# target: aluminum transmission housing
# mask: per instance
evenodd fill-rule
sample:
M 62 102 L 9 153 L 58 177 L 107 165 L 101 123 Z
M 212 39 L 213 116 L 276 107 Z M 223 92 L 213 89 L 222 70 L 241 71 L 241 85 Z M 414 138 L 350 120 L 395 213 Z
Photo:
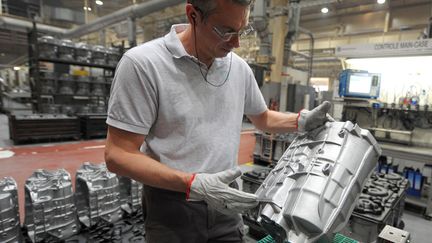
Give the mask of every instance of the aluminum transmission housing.
M 40 169 L 34 172 L 26 181 L 25 188 L 25 221 L 24 225 L 27 230 L 28 236 L 32 242 L 61 241 L 79 232 L 79 223 L 76 210 L 70 174 L 65 169 L 60 169 L 52 172 Z
M 18 200 L 18 196 L 17 185 L 14 179 L 10 177 L 6 177 L 2 180 L 0 180 L 0 242 L 10 243 L 15 242 L 23 242 L 23 240 L 20 225 L 19 207 Z
M 348 121 L 346 122 L 328 122 L 323 126 L 303 135 L 299 135 L 291 144 L 255 194 L 259 197 L 260 207 L 258 220 L 277 242 L 285 242 L 288 238 L 289 242 L 331 242 L 334 233 L 342 229 L 347 222 L 356 204 L 357 199 L 367 178 L 376 165 L 381 149 L 370 132 L 359 127 Z
M 91 227 L 103 222 L 113 223 L 122 218 L 122 212 L 121 207 L 119 181 L 117 175 L 108 171 L 105 163 L 99 164 L 93 164 L 86 162 L 77 170 L 76 177 L 76 202 L 79 219 L 86 227 Z
M 143 184 L 132 179 L 127 177 L 121 176 L 119 176 L 120 193 L 121 203 L 121 208 L 126 212 L 129 214 L 139 213 L 142 212 L 142 198 Z

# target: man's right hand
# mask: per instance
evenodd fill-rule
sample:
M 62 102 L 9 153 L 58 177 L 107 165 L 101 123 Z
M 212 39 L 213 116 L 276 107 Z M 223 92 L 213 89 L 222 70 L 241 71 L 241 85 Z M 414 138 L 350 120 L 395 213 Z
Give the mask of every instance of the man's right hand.
M 187 193 L 187 200 L 192 201 L 205 201 L 210 206 L 222 213 L 229 215 L 233 213 L 241 213 L 246 210 L 256 207 L 258 203 L 256 194 L 247 193 L 227 186 L 242 174 L 238 166 L 237 168 L 228 170 L 213 174 L 202 173 L 194 174 L 188 184 Z

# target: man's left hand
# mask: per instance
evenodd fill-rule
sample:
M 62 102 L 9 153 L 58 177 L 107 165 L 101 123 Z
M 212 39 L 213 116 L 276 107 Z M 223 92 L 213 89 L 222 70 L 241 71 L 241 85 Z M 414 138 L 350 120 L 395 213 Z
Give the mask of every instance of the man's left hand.
M 308 110 L 304 110 L 300 111 L 298 115 L 297 122 L 298 131 L 301 132 L 307 132 L 325 124 L 328 121 L 335 121 L 328 113 L 331 107 L 331 103 L 328 101 L 324 101 L 322 104 L 310 111 Z

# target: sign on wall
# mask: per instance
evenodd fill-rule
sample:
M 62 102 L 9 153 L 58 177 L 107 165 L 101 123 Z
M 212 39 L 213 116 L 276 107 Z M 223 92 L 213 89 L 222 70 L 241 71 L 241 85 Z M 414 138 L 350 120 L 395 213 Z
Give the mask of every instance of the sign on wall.
M 369 57 L 386 57 L 407 56 L 411 56 L 432 55 L 432 39 L 422 39 L 420 40 L 413 40 L 396 42 L 392 42 L 369 44 L 355 44 L 347 45 L 336 47 L 335 54 L 338 57 L 354 58 Z

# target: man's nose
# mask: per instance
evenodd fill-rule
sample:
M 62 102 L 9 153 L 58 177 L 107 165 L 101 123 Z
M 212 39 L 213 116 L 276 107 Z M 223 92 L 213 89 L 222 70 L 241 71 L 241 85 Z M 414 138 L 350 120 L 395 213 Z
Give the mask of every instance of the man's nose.
M 240 39 L 239 35 L 233 35 L 229 41 L 230 42 L 228 42 L 230 46 L 234 48 L 238 48 L 240 45 L 239 41 Z

